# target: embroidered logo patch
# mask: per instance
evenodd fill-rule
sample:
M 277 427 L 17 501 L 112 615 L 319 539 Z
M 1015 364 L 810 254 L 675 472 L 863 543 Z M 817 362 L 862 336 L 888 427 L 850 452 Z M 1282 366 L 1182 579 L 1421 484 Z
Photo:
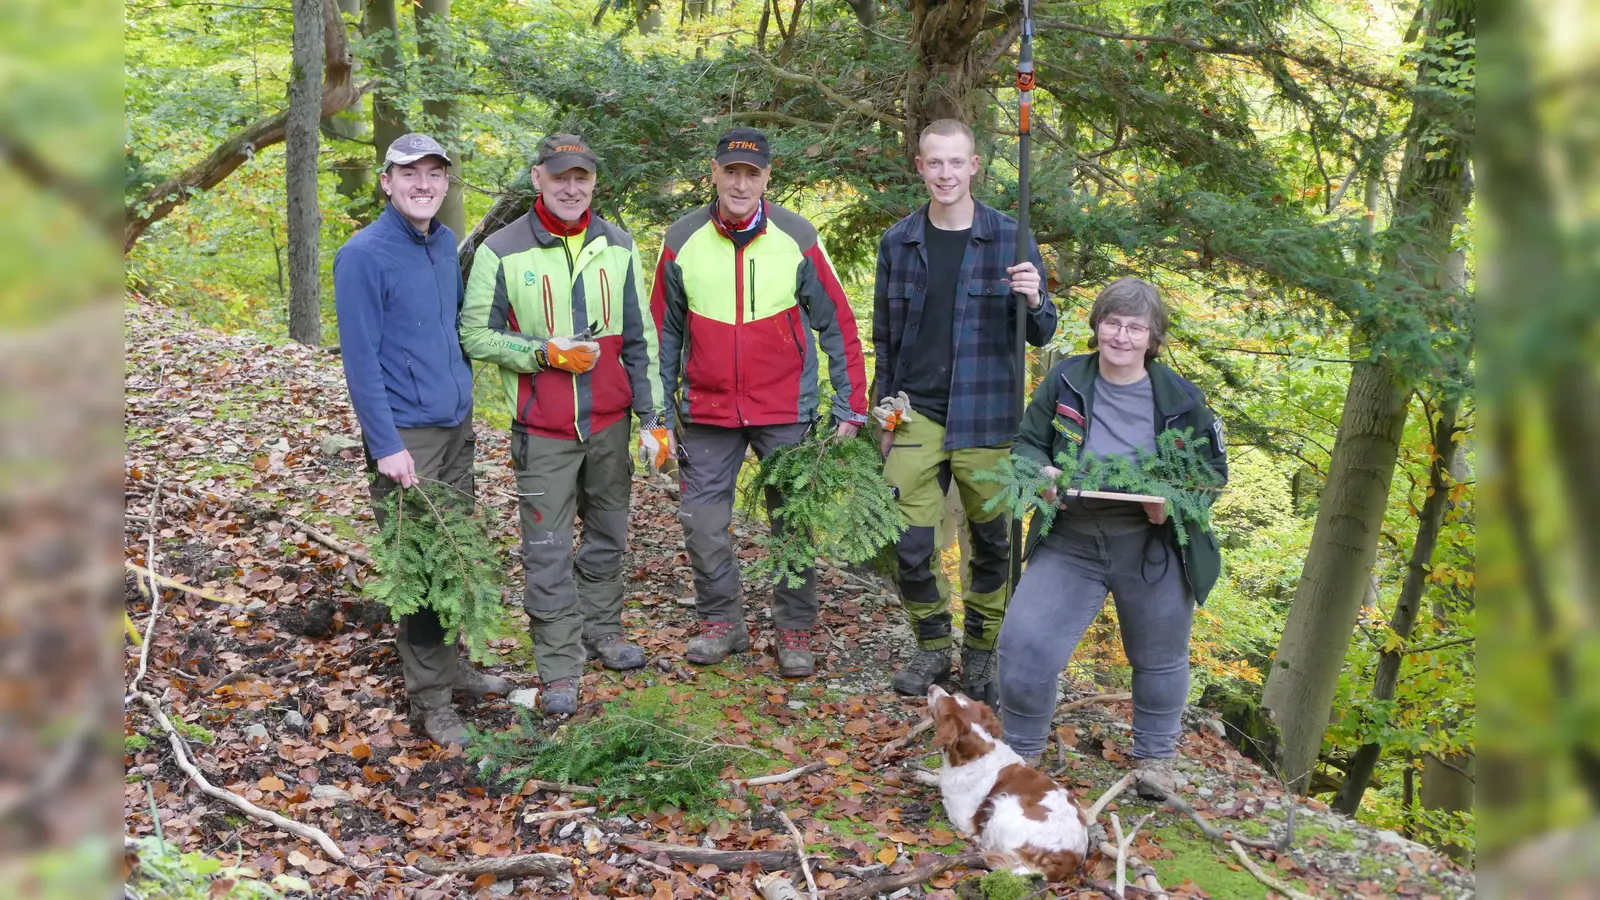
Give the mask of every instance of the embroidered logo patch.
M 1075 443 L 1082 444 L 1084 439 L 1082 435 L 1073 431 L 1065 424 L 1059 420 L 1052 420 L 1052 425 L 1059 433 Z
M 531 286 L 535 284 L 537 280 L 536 274 L 532 271 L 525 271 L 524 276 L 524 282 L 525 286 Z

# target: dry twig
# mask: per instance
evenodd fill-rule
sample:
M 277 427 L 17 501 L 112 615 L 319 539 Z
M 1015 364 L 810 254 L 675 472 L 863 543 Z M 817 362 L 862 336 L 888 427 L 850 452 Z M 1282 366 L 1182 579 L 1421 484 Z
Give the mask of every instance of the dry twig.
M 534 823 L 572 818 L 590 815 L 596 812 L 597 807 L 590 806 L 576 808 L 524 813 L 521 820 L 525 823 Z
M 571 882 L 572 861 L 559 855 L 547 853 L 533 853 L 505 857 L 481 858 L 456 862 L 444 863 L 427 856 L 420 856 L 415 862 L 416 868 L 428 875 L 459 875 L 474 879 L 486 874 L 493 875 L 500 880 L 522 877 L 543 876 L 554 877 Z
M 1280 850 L 1278 842 L 1274 841 L 1235 836 L 1232 832 L 1223 830 L 1203 819 L 1191 804 L 1176 794 L 1162 789 L 1165 796 L 1164 802 L 1167 808 L 1185 815 L 1196 824 L 1207 838 L 1226 845 L 1230 841 L 1236 840 L 1245 846 L 1260 849 Z
M 865 900 L 878 894 L 892 893 L 901 888 L 920 884 L 937 875 L 954 868 L 980 868 L 984 866 L 983 855 L 974 851 L 956 856 L 942 856 L 930 863 L 902 874 L 881 876 L 836 892 L 830 890 L 828 900 Z
M 788 831 L 794 841 L 801 869 L 807 884 L 810 900 L 817 900 L 818 895 L 816 883 L 806 857 L 803 837 L 792 821 L 783 810 L 777 810 L 777 816 Z
M 1244 867 L 1263 884 L 1272 890 L 1292 900 L 1313 900 L 1310 896 L 1293 888 L 1266 874 L 1244 849 L 1237 840 L 1230 840 L 1229 845 Z
M 148 596 L 151 605 L 148 622 L 140 645 L 139 662 L 135 674 L 129 683 L 127 694 L 131 695 L 137 691 L 139 683 L 147 672 L 150 647 L 154 629 L 160 613 L 160 593 L 156 583 L 155 567 L 156 523 L 160 506 L 161 488 L 162 482 L 158 479 L 155 483 L 151 500 L 147 529 L 149 537 L 146 558 L 149 569 L 146 573 L 149 577 Z
M 1076 699 L 1063 704 L 1056 710 L 1056 716 L 1071 712 L 1090 705 L 1115 703 L 1132 699 L 1132 693 L 1122 692 L 1120 693 L 1102 693 Z
M 615 844 L 626 847 L 650 859 L 663 854 L 673 863 L 712 864 L 725 871 L 733 872 L 752 862 L 766 870 L 793 869 L 798 863 L 795 854 L 788 850 L 724 850 L 666 843 L 634 838 L 623 835 L 608 835 L 608 839 Z
M 145 691 L 135 695 L 143 701 L 167 736 L 174 753 L 176 764 L 196 785 L 204 794 L 227 803 L 251 818 L 271 825 L 321 847 L 328 856 L 337 861 L 344 861 L 345 854 L 336 842 L 321 829 L 291 820 L 277 813 L 260 808 L 234 793 L 211 784 L 190 758 L 182 740 L 156 698 Z
M 1090 822 L 1096 821 L 1107 805 L 1119 795 L 1135 778 L 1137 773 L 1131 771 L 1125 775 L 1103 794 L 1089 810 L 1087 815 Z
M 933 722 L 931 718 L 923 718 L 908 730 L 906 734 L 887 743 L 878 751 L 878 756 L 881 760 L 902 749 L 919 736 L 933 727 Z
M 813 762 L 782 773 L 751 778 L 744 781 L 745 786 L 754 787 L 788 782 L 821 770 L 827 766 L 825 762 Z
M 595 787 L 533 779 L 529 779 L 523 786 L 523 791 L 547 791 L 561 793 L 586 794 L 597 792 Z
M 139 575 L 147 577 L 152 583 L 152 590 L 154 585 L 158 585 L 211 601 L 234 606 L 246 605 L 241 601 L 224 597 L 162 575 L 130 561 L 125 561 L 125 568 Z

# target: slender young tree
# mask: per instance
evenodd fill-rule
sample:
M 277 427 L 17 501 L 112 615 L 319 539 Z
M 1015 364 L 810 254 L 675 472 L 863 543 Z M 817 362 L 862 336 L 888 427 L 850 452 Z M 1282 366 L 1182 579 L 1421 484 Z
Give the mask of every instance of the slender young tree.
M 450 0 L 418 0 L 414 8 L 418 39 L 417 52 L 421 65 L 420 84 L 423 94 L 423 110 L 436 133 L 431 135 L 443 143 L 458 162 L 463 158 L 456 136 L 457 122 L 457 104 L 453 94 L 449 92 L 448 75 L 455 64 L 448 37 L 450 25 Z M 450 228 L 459 239 L 465 232 L 463 187 L 457 173 L 453 173 L 449 190 L 437 216 L 439 221 Z
M 324 0 L 293 0 L 292 73 L 288 88 L 288 111 L 285 140 L 289 278 L 289 331 L 291 339 L 310 346 L 321 345 L 320 265 L 319 250 L 321 214 L 318 202 L 318 159 L 324 47 Z
M 378 39 L 376 67 L 383 81 L 374 92 L 372 104 L 372 136 L 376 167 L 382 169 L 384 153 L 394 140 L 409 130 L 404 106 L 395 98 L 404 91 L 405 79 L 395 2 L 391 0 L 365 0 L 365 13 L 362 24 L 363 37 Z M 376 207 L 381 209 L 385 201 L 380 189 L 374 185 Z
M 1356 362 L 1353 370 L 1312 540 L 1286 626 L 1261 701 L 1283 731 L 1282 770 L 1300 792 L 1306 792 L 1327 726 L 1338 680 L 1374 561 L 1413 383 L 1398 359 L 1374 353 Z M 1471 102 L 1451 86 L 1461 74 L 1455 63 L 1462 57 L 1431 52 L 1419 55 L 1416 93 L 1406 130 L 1407 144 L 1397 182 L 1393 228 L 1404 230 L 1386 243 L 1377 279 L 1378 290 L 1426 295 L 1448 286 L 1454 230 L 1471 192 L 1466 172 L 1471 144 L 1461 117 Z M 1427 33 L 1435 39 L 1459 33 L 1468 42 L 1475 36 L 1475 0 L 1432 0 Z M 1461 50 L 1470 68 L 1471 50 Z

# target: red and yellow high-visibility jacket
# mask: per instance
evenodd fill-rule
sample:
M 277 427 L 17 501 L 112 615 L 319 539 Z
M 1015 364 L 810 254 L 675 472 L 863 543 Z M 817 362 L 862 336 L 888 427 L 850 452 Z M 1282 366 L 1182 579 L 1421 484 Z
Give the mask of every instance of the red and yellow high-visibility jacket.
M 469 357 L 498 364 L 512 412 L 514 429 L 546 437 L 583 440 L 624 418 L 631 406 L 642 421 L 662 412 L 658 395 L 656 332 L 643 299 L 641 266 L 632 236 L 595 215 L 584 234 L 567 239 L 550 234 L 532 211 L 489 236 L 476 252 L 460 322 L 461 342 Z M 551 338 L 575 335 L 590 327 L 602 350 L 595 368 L 581 375 L 539 366 L 534 352 Z
M 765 200 L 759 234 L 740 247 L 714 214 L 714 203 L 683 216 L 667 230 L 656 273 L 650 306 L 660 332 L 660 372 L 667 409 L 683 422 L 728 427 L 785 424 L 814 420 L 819 414 L 818 346 L 828 357 L 833 396 L 831 412 L 838 419 L 859 424 L 867 420 L 865 370 L 854 315 L 814 227 L 805 218 Z

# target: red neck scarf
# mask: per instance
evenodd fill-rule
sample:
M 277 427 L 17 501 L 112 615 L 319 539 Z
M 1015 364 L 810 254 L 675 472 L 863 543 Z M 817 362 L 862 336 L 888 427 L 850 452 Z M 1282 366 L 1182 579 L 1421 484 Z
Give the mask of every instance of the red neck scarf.
M 542 193 L 536 197 L 533 208 L 541 224 L 553 235 L 560 237 L 566 237 L 582 234 L 587 230 L 591 216 L 591 211 L 586 209 L 578 222 L 570 225 L 557 217 L 546 208 Z

